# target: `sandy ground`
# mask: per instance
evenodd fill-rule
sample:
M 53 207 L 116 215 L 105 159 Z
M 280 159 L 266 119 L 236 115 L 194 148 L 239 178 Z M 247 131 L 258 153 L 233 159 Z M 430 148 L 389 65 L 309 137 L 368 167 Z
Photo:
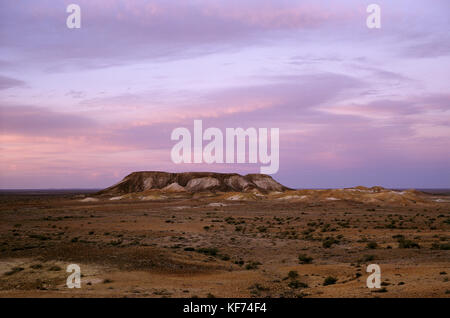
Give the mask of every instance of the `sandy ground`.
M 431 204 L 384 205 L 338 200 L 318 202 L 287 202 L 276 200 L 247 202 L 223 200 L 213 197 L 194 199 L 183 198 L 157 201 L 113 200 L 106 199 L 81 201 L 79 195 L 66 193 L 50 195 L 7 194 L 1 196 L 0 223 L 0 297 L 450 297 L 450 250 L 450 204 L 446 196 L 440 201 Z M 381 268 L 382 289 L 370 289 L 366 287 L 367 264 L 378 264 Z M 80 289 L 70 289 L 65 285 L 68 274 L 65 269 L 70 263 L 81 266 L 82 282 Z M 335 284 L 323 285 L 327 277 L 336 278 Z

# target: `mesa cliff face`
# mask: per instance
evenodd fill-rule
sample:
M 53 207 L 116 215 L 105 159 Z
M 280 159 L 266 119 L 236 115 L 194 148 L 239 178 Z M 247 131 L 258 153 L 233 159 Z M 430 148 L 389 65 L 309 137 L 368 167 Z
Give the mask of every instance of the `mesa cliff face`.
M 141 172 L 134 172 L 127 176 L 120 182 L 99 192 L 98 194 L 119 195 L 159 189 L 168 192 L 193 192 L 210 191 L 233 192 L 244 192 L 257 190 L 263 193 L 277 191 L 282 192 L 289 189 L 274 180 L 271 176 L 262 174 L 250 174 L 243 176 L 235 173 L 229 174 L 225 173 L 205 172 L 195 172 L 173 173 L 154 171 L 145 171 Z
M 318 204 L 352 202 L 357 202 L 362 204 L 400 206 L 427 205 L 446 200 L 415 190 L 392 190 L 377 186 L 369 188 L 361 186 L 351 188 L 335 189 L 300 189 L 296 190 L 290 189 L 275 181 L 271 176 L 262 174 L 249 174 L 244 176 L 236 173 L 192 172 L 174 173 L 154 171 L 133 172 L 118 183 L 97 193 L 98 196 L 85 198 L 80 202 L 96 202 L 102 200 L 114 201 L 127 200 L 153 201 L 188 200 L 211 200 L 213 204 L 227 204 L 231 201 L 269 201 L 287 204 Z

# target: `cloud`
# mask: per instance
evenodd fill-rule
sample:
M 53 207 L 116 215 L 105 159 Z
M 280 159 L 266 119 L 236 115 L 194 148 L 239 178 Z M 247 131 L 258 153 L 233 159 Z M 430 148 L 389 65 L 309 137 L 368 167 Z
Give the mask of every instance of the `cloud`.
M 85 131 L 96 127 L 95 121 L 91 119 L 78 114 L 57 112 L 43 107 L 31 106 L 2 105 L 0 108 L 0 128 L 2 134 L 12 134 L 38 136 L 53 136 L 59 138 L 70 135 L 74 136 L 83 135 L 87 132 Z
M 402 52 L 403 55 L 412 58 L 434 58 L 446 56 L 450 56 L 450 36 L 447 34 L 443 34 L 442 36 L 431 38 L 433 39 L 425 39 L 420 41 L 420 43 L 416 43 L 408 45 Z M 450 26 L 448 26 L 447 31 L 448 29 Z
M 382 179 L 395 185 L 396 176 L 415 183 L 436 173 L 422 168 L 432 165 L 445 171 L 450 167 L 442 160 L 449 155 L 449 123 L 445 116 L 449 110 L 449 95 L 441 94 L 406 98 L 402 100 L 387 100 L 353 106 L 352 112 L 323 111 L 333 109 L 335 103 L 344 104 L 348 91 L 363 84 L 335 74 L 319 74 L 302 77 L 290 77 L 264 86 L 230 89 L 209 94 L 205 98 L 211 102 L 204 110 L 215 109 L 217 105 L 238 104 L 240 100 L 248 102 L 264 93 L 263 101 L 270 96 L 271 104 L 260 108 L 237 109 L 233 112 L 220 111 L 202 116 L 200 107 L 198 112 L 174 121 L 145 123 L 137 125 L 127 122 L 117 125 L 102 126 L 99 130 L 96 123 L 82 115 L 61 113 L 38 107 L 13 106 L 1 108 L 2 145 L 4 169 L 1 173 L 14 184 L 23 179 L 14 177 L 17 170 L 23 169 L 28 174 L 35 175 L 36 169 L 42 174 L 48 173 L 56 180 L 54 184 L 69 184 L 82 186 L 84 182 L 104 186 L 114 182 L 127 173 L 136 170 L 160 169 L 174 171 L 188 170 L 257 171 L 257 167 L 243 165 L 237 166 L 204 165 L 188 166 L 177 166 L 170 162 L 170 150 L 174 143 L 170 139 L 170 132 L 178 126 L 192 128 L 193 119 L 203 119 L 204 127 L 244 127 L 280 127 L 280 171 L 277 179 L 291 186 L 347 186 L 363 183 L 380 184 L 379 174 L 388 169 L 392 178 Z M 416 172 L 417 178 L 408 178 L 406 165 Z M 306 91 L 310 91 L 310 99 L 302 99 Z M 320 88 L 328 92 L 320 98 L 314 95 L 324 94 Z M 404 168 L 395 171 L 399 165 Z M 380 111 L 384 118 L 378 117 Z M 71 173 L 66 172 L 68 166 Z
M 24 54 L 21 58 L 24 63 L 46 63 L 49 71 L 64 71 L 80 68 L 106 67 L 125 64 L 131 60 L 147 60 L 151 59 L 164 60 L 180 59 L 256 45 L 270 43 L 281 38 L 292 38 L 290 31 L 319 29 L 323 26 L 328 26 L 334 22 L 341 23 L 355 18 L 356 14 L 332 3 L 325 7 L 310 1 L 295 3 L 288 1 L 226 1 L 222 2 L 200 1 L 187 2 L 135 0 L 108 1 L 100 0 L 78 0 L 82 12 L 82 28 L 75 30 L 68 30 L 65 25 L 67 1 L 63 2 L 24 0 L 19 3 L 13 2 L 3 2 L 0 17 L 0 35 L 3 45 L 7 50 Z M 14 34 L 5 30 L 14 29 Z
M 141 94 L 124 94 L 102 98 L 88 99 L 80 102 L 80 106 L 92 111 L 99 116 L 115 118 L 117 123 L 131 123 L 135 126 L 151 125 L 160 123 L 175 124 L 200 118 L 227 124 L 227 117 L 230 124 L 239 124 L 292 121 L 312 112 L 314 108 L 326 103 L 352 96 L 356 91 L 365 87 L 369 84 L 354 77 L 336 73 L 313 73 L 311 74 L 284 76 L 268 76 L 260 78 L 264 83 L 225 87 L 202 92 L 192 91 L 165 92 L 161 91 L 156 92 L 152 90 Z
M 444 73 L 448 51 L 448 1 L 434 1 L 432 6 L 422 2 L 379 0 L 382 7 L 382 30 L 370 30 L 365 27 L 366 4 L 356 1 L 230 0 L 226 1 L 76 0 L 82 9 L 82 29 L 69 31 L 65 25 L 67 0 L 22 0 L 18 1 L 0 1 L 0 66 L 9 75 L 0 76 L 0 89 L 27 86 L 16 94 L 6 94 L 0 109 L 1 157 L 3 184 L 30 184 L 30 176 L 37 176 L 36 185 L 45 180 L 54 180 L 53 184 L 108 185 L 132 170 L 160 169 L 171 170 L 199 169 L 252 170 L 246 166 L 175 166 L 170 162 L 171 132 L 176 127 L 192 127 L 193 119 L 203 119 L 204 127 L 278 127 L 281 132 L 281 153 L 280 180 L 292 186 L 354 185 L 361 180 L 366 182 L 388 180 L 392 185 L 396 178 L 409 181 L 436 180 L 449 171 L 449 97 Z
M 319 109 L 324 112 L 339 115 L 347 115 L 363 117 L 374 120 L 390 121 L 394 120 L 399 121 L 413 120 L 418 121 L 425 121 L 429 116 L 437 124 L 444 122 L 448 122 L 447 116 L 450 111 L 450 95 L 446 94 L 431 94 L 423 96 L 410 96 L 400 99 L 380 99 L 364 104 L 336 105 L 322 108 Z
M 71 90 L 69 91 L 64 95 L 69 96 L 73 98 L 76 99 L 84 98 L 85 96 L 85 92 L 76 90 Z
M 25 82 L 12 78 L 0 75 L 0 90 L 5 90 L 11 88 L 23 86 L 25 85 Z

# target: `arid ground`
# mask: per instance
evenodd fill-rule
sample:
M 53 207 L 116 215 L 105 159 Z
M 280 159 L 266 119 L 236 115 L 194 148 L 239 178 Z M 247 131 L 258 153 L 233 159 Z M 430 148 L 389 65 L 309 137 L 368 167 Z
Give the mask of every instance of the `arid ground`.
M 285 198 L 258 199 L 202 193 L 190 196 L 183 193 L 161 198 L 156 194 L 147 200 L 123 197 L 115 198 L 94 198 L 88 193 L 55 192 L 51 193 L 3 192 L 0 197 L 0 297 L 450 297 L 450 196 L 445 193 L 430 196 L 422 202 L 389 200 L 385 201 L 361 202 L 335 193 L 325 199 L 321 190 L 305 190 L 306 195 L 285 193 Z M 378 264 L 381 268 L 382 289 L 366 288 L 367 264 Z M 67 266 L 74 263 L 81 267 L 82 285 L 80 289 L 66 288 Z M 315 200 L 301 200 L 314 191 L 320 194 Z

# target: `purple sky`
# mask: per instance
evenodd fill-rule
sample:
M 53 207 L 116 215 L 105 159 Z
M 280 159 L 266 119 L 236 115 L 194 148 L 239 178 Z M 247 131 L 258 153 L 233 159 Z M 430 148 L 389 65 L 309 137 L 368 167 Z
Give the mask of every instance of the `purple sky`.
M 421 1 L 399 0 L 374 1 L 200 0 L 191 1 L 111 0 L 0 0 L 0 188 L 92 188 L 109 186 L 131 172 L 141 170 L 186 171 L 208 171 L 258 173 L 260 165 L 191 164 L 174 165 L 169 156 L 175 142 L 170 140 L 171 131 L 178 126 L 192 129 L 194 119 L 203 119 L 203 127 L 255 127 L 280 128 L 280 170 L 274 177 L 287 186 L 302 188 L 382 185 L 388 187 L 450 187 L 450 4 L 448 0 Z M 82 12 L 82 28 L 75 30 L 66 28 L 66 6 L 72 2 L 80 5 Z M 372 2 L 380 4 L 382 11 L 382 29 L 366 28 L 366 6 Z

